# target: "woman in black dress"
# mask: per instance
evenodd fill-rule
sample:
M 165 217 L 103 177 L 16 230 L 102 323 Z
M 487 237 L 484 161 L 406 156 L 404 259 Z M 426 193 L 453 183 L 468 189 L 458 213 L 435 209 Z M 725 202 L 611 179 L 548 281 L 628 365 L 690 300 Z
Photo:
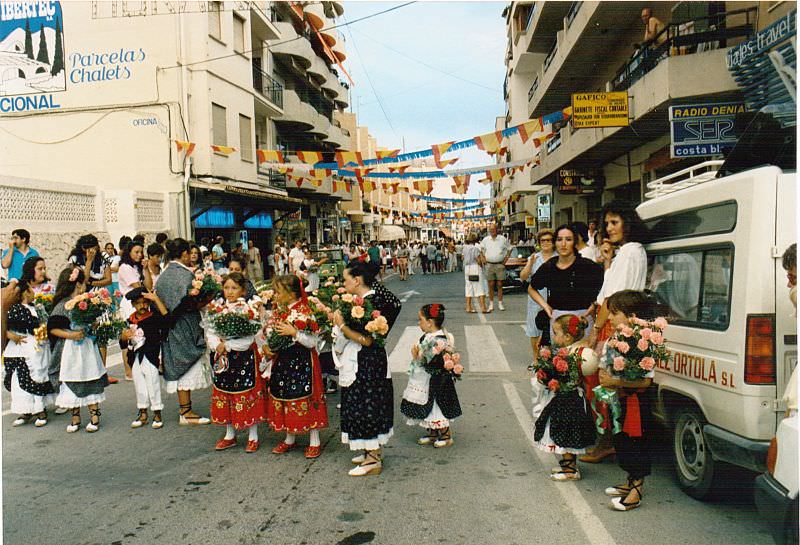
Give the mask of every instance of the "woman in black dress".
M 355 380 L 341 391 L 341 420 L 342 442 L 349 445 L 352 451 L 366 451 L 362 454 L 351 460 L 358 465 L 348 473 L 352 476 L 378 475 L 382 469 L 381 447 L 386 444 L 393 433 L 393 386 L 385 348 L 374 343 L 374 338 L 362 328 L 349 328 L 338 310 L 332 316 L 334 324 L 338 326 L 346 338 L 360 346 L 357 358 L 358 365 Z M 379 269 L 375 265 L 356 261 L 350 263 L 344 272 L 344 286 L 348 293 L 362 297 L 370 301 L 373 307 L 385 317 L 391 329 L 401 309 L 401 302 L 383 286 L 376 290 L 372 287 Z

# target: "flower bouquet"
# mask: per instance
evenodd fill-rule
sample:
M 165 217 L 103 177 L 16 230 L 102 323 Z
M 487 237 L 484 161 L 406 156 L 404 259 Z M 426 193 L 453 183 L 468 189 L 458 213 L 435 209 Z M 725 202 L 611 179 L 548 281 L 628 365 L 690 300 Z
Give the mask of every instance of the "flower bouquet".
M 581 378 L 579 367 L 582 363 L 582 359 L 577 352 L 571 352 L 566 348 L 562 347 L 555 351 L 547 347 L 541 347 L 533 366 L 534 373 L 539 383 L 543 384 L 547 389 L 554 393 L 563 393 L 572 392 L 580 386 Z
M 216 335 L 225 340 L 255 336 L 261 328 L 259 317 L 258 301 L 254 299 L 248 302 L 241 298 L 235 302 L 229 303 L 222 301 L 213 302 L 207 307 L 208 320 Z
M 321 284 L 319 288 L 312 293 L 312 295 L 320 300 L 325 306 L 332 306 L 334 302 L 334 296 L 339 296 L 337 299 L 346 291 L 342 286 L 341 282 L 337 282 L 334 277 L 329 277 Z
M 295 327 L 299 332 L 307 332 L 316 334 L 320 329 L 314 316 L 310 309 L 297 306 L 292 309 L 282 306 L 275 305 L 267 323 L 265 334 L 268 346 L 271 352 L 277 352 L 288 348 L 295 342 L 292 337 L 279 334 L 275 327 L 281 323 L 288 323 Z
M 313 315 L 320 332 L 327 340 L 331 340 L 331 336 L 332 324 L 327 315 L 332 311 L 331 307 L 326 304 L 316 296 L 310 296 L 308 299 L 309 307 Z
M 446 341 L 440 338 L 424 339 L 418 346 L 417 358 L 412 359 L 409 374 L 413 374 L 415 367 L 421 366 L 430 376 L 449 374 L 455 380 L 460 380 L 464 369 L 461 363 L 461 355 L 455 351 L 452 342 L 452 336 L 448 335 L 448 340 Z M 436 357 L 442 355 L 441 361 Z
M 332 296 L 335 302 L 336 309 L 340 311 L 344 319 L 345 324 L 349 327 L 364 330 L 369 333 L 373 338 L 376 346 L 384 346 L 386 336 L 389 330 L 388 322 L 384 316 L 382 316 L 378 310 L 374 309 L 369 300 L 347 293 L 338 293 L 339 289 L 343 290 L 345 288 L 338 288 L 336 295 Z
M 110 293 L 107 289 L 103 288 L 101 290 L 86 292 L 71 299 L 65 304 L 65 310 L 69 311 L 70 315 L 70 319 L 73 324 L 86 329 L 88 331 L 98 318 L 107 313 L 113 313 L 115 306 L 114 301 L 110 298 Z
M 33 304 L 39 314 L 43 313 L 48 317 L 53 308 L 54 290 L 51 284 L 44 284 L 40 290 L 36 292 L 33 300 Z
M 200 300 L 215 296 L 220 293 L 222 289 L 221 284 L 221 277 L 213 271 L 203 270 L 198 270 L 195 275 L 188 292 L 189 296 L 195 297 Z
M 106 312 L 97 319 L 91 326 L 91 333 L 95 338 L 95 342 L 98 347 L 105 347 L 112 341 L 119 339 L 122 332 L 126 327 L 127 323 L 111 312 Z

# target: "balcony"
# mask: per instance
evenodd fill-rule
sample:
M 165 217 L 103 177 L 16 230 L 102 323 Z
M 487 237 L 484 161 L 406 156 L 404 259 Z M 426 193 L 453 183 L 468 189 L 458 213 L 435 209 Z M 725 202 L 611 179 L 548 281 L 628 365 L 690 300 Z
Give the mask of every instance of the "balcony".
M 283 96 L 284 90 L 283 85 L 268 74 L 262 71 L 254 62 L 252 66 L 253 78 L 253 86 L 269 104 L 278 110 L 283 110 Z
M 532 10 L 530 19 L 527 24 L 527 51 L 533 53 L 547 53 L 549 44 L 555 39 L 558 32 L 563 29 L 564 23 L 564 19 L 567 15 L 571 7 L 571 3 L 560 1 L 536 1 Z
M 307 131 L 313 129 L 316 119 L 317 112 L 308 104 L 302 101 L 299 95 L 293 90 L 285 89 L 283 93 L 283 115 L 273 118 L 274 122 L 286 125 L 292 130 Z
M 290 57 L 306 70 L 311 67 L 313 61 L 317 56 L 311 46 L 309 40 L 299 37 L 292 23 L 286 22 L 279 22 L 275 24 L 279 31 L 281 36 L 280 41 L 270 45 L 270 49 L 274 55 Z
M 532 100 L 533 97 L 538 89 L 539 80 L 539 76 L 537 75 L 534 79 L 528 93 L 528 101 Z
M 286 190 L 286 176 L 275 171 L 266 168 L 259 165 L 257 170 L 259 183 L 275 189 Z
M 335 121 L 329 129 L 325 140 L 337 148 L 346 149 L 351 149 L 350 137 L 347 130 L 336 125 Z
M 269 6 L 269 2 L 263 1 L 250 2 L 251 24 L 253 34 L 258 38 L 265 41 L 276 40 L 281 39 L 280 32 L 275 24 L 276 20 L 276 15 L 273 9 Z

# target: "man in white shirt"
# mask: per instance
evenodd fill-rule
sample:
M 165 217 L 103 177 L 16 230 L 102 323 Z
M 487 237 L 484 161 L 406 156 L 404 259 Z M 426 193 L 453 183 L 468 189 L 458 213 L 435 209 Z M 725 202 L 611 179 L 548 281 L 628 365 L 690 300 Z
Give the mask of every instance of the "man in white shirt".
M 586 243 L 589 247 L 596 248 L 596 239 L 595 241 L 597 230 L 597 223 L 593 220 L 588 222 L 588 229 Z
M 503 304 L 503 282 L 506 275 L 505 262 L 511 252 L 511 247 L 507 238 L 497 233 L 497 226 L 493 224 L 489 228 L 489 235 L 484 238 L 480 244 L 483 256 L 486 261 L 485 270 L 485 276 L 488 282 L 489 300 L 489 304 L 487 312 L 491 312 L 493 308 L 494 290 L 497 289 L 498 304 L 498 308 L 502 311 L 506 310 Z
M 289 274 L 298 274 L 300 270 L 300 266 L 305 258 L 305 255 L 302 249 L 302 240 L 296 240 L 292 249 L 289 253 Z
M 594 247 L 590 247 L 587 243 L 588 237 L 588 228 L 586 224 L 582 222 L 573 222 L 570 227 L 576 238 L 575 245 L 575 249 L 578 250 L 579 255 L 592 261 L 596 261 L 597 257 L 596 249 Z

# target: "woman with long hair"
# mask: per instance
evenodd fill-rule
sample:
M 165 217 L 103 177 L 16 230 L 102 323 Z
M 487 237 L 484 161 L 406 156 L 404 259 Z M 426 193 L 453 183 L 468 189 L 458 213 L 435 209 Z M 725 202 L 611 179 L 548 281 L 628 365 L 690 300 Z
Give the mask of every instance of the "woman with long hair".
M 20 278 L 20 282 L 24 281 L 32 288 L 35 294 L 46 293 L 55 293 L 55 288 L 47 276 L 47 268 L 44 258 L 39 256 L 35 256 L 27 259 L 24 263 L 22 269 L 22 274 Z
M 200 310 L 210 301 L 210 297 L 201 300 L 188 294 L 194 279 L 194 272 L 190 267 L 190 243 L 183 239 L 179 238 L 166 242 L 168 265 L 159 278 L 156 287 L 156 292 L 169 311 L 170 328 L 162 344 L 162 356 L 166 389 L 168 393 L 177 392 L 180 409 L 179 425 L 204 425 L 210 423 L 210 419 L 200 416 L 192 410 L 191 391 L 208 388 L 211 384 L 209 357 L 201 322 Z
M 132 290 L 143 286 L 144 277 L 143 272 L 143 247 L 142 243 L 132 241 L 123 249 L 118 273 L 119 290 L 122 297 L 120 301 L 120 312 L 122 319 L 127 321 L 134 312 L 133 303 L 125 296 Z M 124 367 L 125 380 L 133 381 L 132 370 L 133 361 L 129 358 L 127 342 L 120 341 L 120 345 Z

